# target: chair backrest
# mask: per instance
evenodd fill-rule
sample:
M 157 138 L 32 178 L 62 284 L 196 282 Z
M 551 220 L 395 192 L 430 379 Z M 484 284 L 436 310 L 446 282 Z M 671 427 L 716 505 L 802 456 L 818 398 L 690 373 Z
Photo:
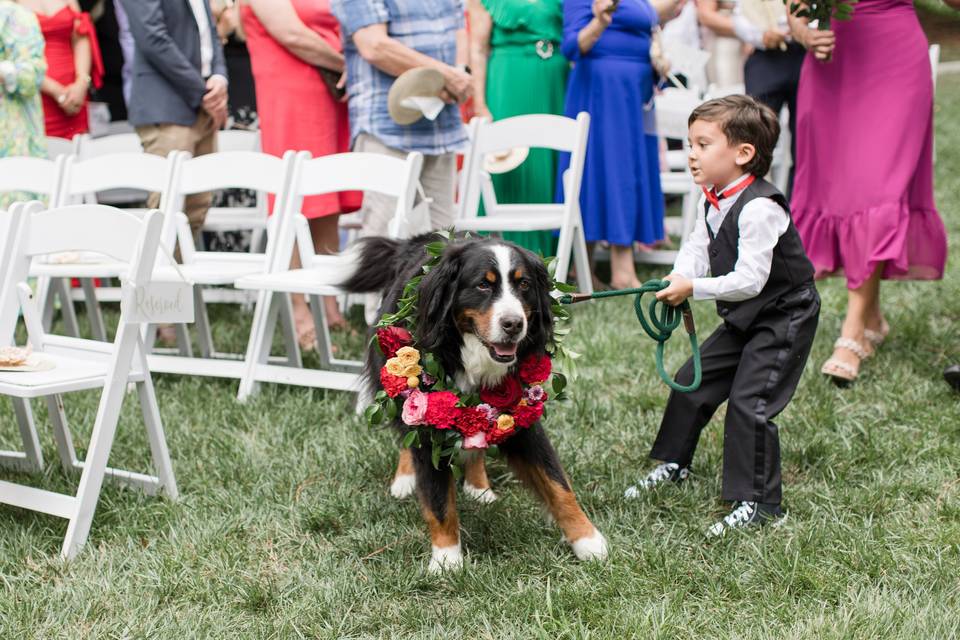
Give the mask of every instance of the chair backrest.
M 4 280 L 0 284 L 0 341 L 8 341 L 13 337 L 18 311 L 17 284 L 27 280 L 31 262 L 34 257 L 69 251 L 93 252 L 105 255 L 116 261 L 127 263 L 131 266 L 126 281 L 140 286 L 150 280 L 159 244 L 163 215 L 156 209 L 142 217 L 105 205 L 87 204 L 62 207 L 45 210 L 40 202 L 32 202 L 12 210 L 10 224 L 17 232 Z
M 142 153 L 143 151 L 139 136 L 135 133 L 123 133 L 94 138 L 88 134 L 84 134 L 78 137 L 76 153 L 83 160 L 100 156 L 121 153 Z
M 261 151 L 261 141 L 260 132 L 256 131 L 233 129 L 219 131 L 217 134 L 217 148 L 218 152 L 240 151 L 252 151 L 257 152 Z
M 299 213 L 304 197 L 343 191 L 370 191 L 397 198 L 394 215 L 390 225 L 390 234 L 397 237 L 403 237 L 412 220 L 414 205 L 423 158 L 420 153 L 414 152 L 401 159 L 381 154 L 361 152 L 340 153 L 314 158 L 307 152 L 298 152 L 286 210 L 279 223 L 275 235 L 283 240 L 272 244 L 283 249 L 268 250 L 268 264 L 283 269 L 289 264 L 290 256 L 286 253 L 292 249 L 292 239 L 296 231 L 294 218 Z
M 283 191 L 287 177 L 284 159 L 264 153 L 252 151 L 226 151 L 183 159 L 173 188 L 176 195 L 180 197 L 196 193 L 232 188 L 248 189 L 277 194 Z
M 9 192 L 26 192 L 39 195 L 47 196 L 50 202 L 54 202 L 59 193 L 59 189 L 62 179 L 65 156 L 58 156 L 54 161 L 43 158 L 25 157 L 14 157 L 0 158 L 0 193 Z
M 67 158 L 59 202 L 61 206 L 76 203 L 85 196 L 99 192 L 115 189 L 133 189 L 145 192 L 158 192 L 164 195 L 169 188 L 173 173 L 174 164 L 179 160 L 179 152 L 173 152 L 166 158 L 141 152 L 132 153 L 121 152 L 97 156 L 82 160 L 74 156 Z
M 564 180 L 564 202 L 568 204 L 573 194 L 579 194 L 589 129 L 590 117 L 588 113 L 580 112 L 576 119 L 552 114 L 535 114 L 512 117 L 493 122 L 483 118 L 474 118 L 470 124 L 471 147 L 466 156 L 460 186 L 459 216 L 475 216 L 479 206 L 484 158 L 489 153 L 495 153 L 518 147 L 540 148 L 571 153 L 568 178 Z
M 74 140 L 51 136 L 46 136 L 47 154 L 47 158 L 53 160 L 62 155 L 70 155 L 77 153 L 77 146 L 79 138 L 75 136 Z

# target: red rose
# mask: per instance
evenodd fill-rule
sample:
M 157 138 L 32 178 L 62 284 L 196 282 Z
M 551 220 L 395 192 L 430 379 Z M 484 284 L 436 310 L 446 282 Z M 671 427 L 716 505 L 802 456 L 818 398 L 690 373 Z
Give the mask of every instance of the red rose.
M 405 346 L 412 345 L 413 341 L 411 333 L 404 328 L 397 326 L 389 326 L 376 329 L 379 346 L 382 352 L 387 358 L 391 358 L 395 357 L 397 350 Z
M 427 393 L 427 408 L 424 419 L 425 423 L 434 426 L 439 429 L 448 429 L 452 427 L 458 416 L 461 411 L 456 405 L 458 398 L 455 393 L 448 391 Z
M 516 433 L 516 428 L 512 427 L 506 430 L 499 429 L 495 423 L 486 433 L 488 445 L 498 445 Z
M 550 377 L 552 370 L 552 365 L 550 357 L 545 354 L 540 355 L 532 354 L 526 358 L 520 363 L 519 370 L 519 376 L 522 381 L 527 384 L 536 384 L 545 382 Z
M 380 372 L 380 379 L 382 387 L 389 397 L 395 397 L 408 388 L 407 378 L 393 375 L 388 372 L 384 366 Z
M 513 406 L 520 400 L 522 393 L 522 388 L 520 383 L 515 376 L 506 376 L 497 387 L 491 389 L 485 388 L 481 390 L 480 397 L 483 402 L 491 405 L 500 409 L 507 409 Z
M 521 405 L 516 407 L 513 411 L 513 416 L 516 426 L 525 428 L 531 426 L 541 418 L 543 414 L 543 403 L 535 403 L 531 405 Z
M 456 419 L 455 425 L 458 431 L 466 438 L 486 430 L 490 426 L 490 421 L 485 410 L 474 407 L 470 407 L 461 410 Z

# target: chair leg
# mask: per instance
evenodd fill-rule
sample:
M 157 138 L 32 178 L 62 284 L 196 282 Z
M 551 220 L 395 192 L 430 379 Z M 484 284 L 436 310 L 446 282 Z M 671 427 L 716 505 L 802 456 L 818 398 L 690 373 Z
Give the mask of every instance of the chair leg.
M 577 282 L 579 291 L 583 293 L 593 293 L 593 285 L 590 261 L 584 233 L 582 227 L 577 227 L 574 234 L 573 251 L 573 258 L 577 273 Z
M 214 351 L 213 342 L 207 310 L 203 299 L 201 287 L 195 286 L 193 289 L 194 295 L 195 317 L 195 323 L 198 336 L 198 342 L 202 358 L 212 358 Z
M 107 462 L 113 444 L 134 350 L 138 341 L 139 326 L 131 324 L 121 324 L 118 329 L 115 349 L 111 359 L 110 368 L 101 397 L 76 497 L 76 510 L 68 525 L 61 554 L 64 559 L 73 559 L 87 539 L 106 471 Z
M 323 298 L 319 296 L 311 295 L 309 298 L 311 314 L 313 318 L 315 330 L 317 337 L 318 349 L 318 353 L 320 360 L 320 365 L 322 369 L 331 369 L 331 363 L 333 359 L 332 343 L 328 326 Z
M 574 228 L 567 226 L 561 228 L 558 240 L 557 255 L 555 265 L 554 279 L 559 282 L 566 282 L 568 274 L 574 241 Z
M 137 350 L 140 366 L 143 372 L 144 379 L 137 383 L 137 389 L 149 442 L 154 467 L 160 486 L 171 500 L 178 498 L 178 492 L 168 448 L 164 432 L 151 376 L 148 368 L 145 349 L 138 336 Z
M 54 278 L 52 284 L 56 294 L 59 298 L 61 303 L 61 313 L 65 327 L 65 333 L 70 336 L 76 337 L 80 337 L 80 330 L 71 295 L 69 279 L 63 278 Z
M 244 401 L 257 390 L 257 385 L 255 371 L 257 364 L 268 362 L 272 340 L 272 327 L 276 325 L 271 320 L 271 316 L 277 312 L 277 298 L 280 294 L 267 291 L 259 291 L 256 305 L 247 349 L 245 354 L 243 371 L 238 390 L 238 401 Z
M 277 301 L 279 317 L 287 358 L 287 365 L 293 367 L 302 368 L 302 358 L 293 315 L 292 302 L 289 295 L 285 294 L 276 294 L 281 299 Z
M 84 294 L 85 304 L 88 319 L 90 323 L 93 339 L 106 342 L 107 336 L 104 323 L 93 280 L 89 278 L 82 278 L 80 281 Z
M 11 398 L 14 408 L 16 418 L 20 431 L 24 449 L 23 458 L 17 458 L 12 464 L 26 471 L 42 471 L 44 467 L 44 462 L 29 400 L 21 398 Z
M 46 396 L 47 406 L 62 467 L 69 474 L 76 470 L 78 463 L 72 438 L 66 419 L 61 395 Z

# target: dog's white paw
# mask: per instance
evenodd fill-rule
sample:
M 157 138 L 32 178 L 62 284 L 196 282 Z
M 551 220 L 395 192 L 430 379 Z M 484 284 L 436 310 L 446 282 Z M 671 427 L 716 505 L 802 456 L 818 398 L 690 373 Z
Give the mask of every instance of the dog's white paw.
M 602 561 L 606 559 L 608 555 L 608 544 L 606 538 L 595 528 L 593 534 L 589 536 L 585 536 L 576 540 L 571 543 L 572 548 L 577 558 L 583 561 Z
M 416 478 L 415 474 L 403 474 L 395 477 L 391 485 L 390 490 L 391 495 L 398 499 L 403 499 L 413 494 L 416 486 Z
M 463 565 L 463 558 L 460 543 L 446 547 L 433 547 L 431 559 L 427 570 L 432 574 L 438 574 L 447 571 L 457 571 L 461 569 Z
M 463 487 L 466 495 L 475 500 L 483 504 L 488 504 L 494 502 L 498 497 L 492 489 L 488 488 L 484 489 L 484 488 L 477 487 L 465 481 Z

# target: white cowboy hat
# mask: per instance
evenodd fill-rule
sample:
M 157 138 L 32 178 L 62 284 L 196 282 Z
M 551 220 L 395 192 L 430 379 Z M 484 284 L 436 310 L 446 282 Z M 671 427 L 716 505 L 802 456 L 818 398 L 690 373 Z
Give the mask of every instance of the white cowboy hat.
M 425 67 L 421 67 L 407 70 L 395 80 L 388 93 L 388 112 L 392 119 L 400 125 L 410 125 L 425 117 L 431 120 L 435 119 L 445 105 L 439 95 L 445 84 L 443 76 L 438 70 Z
M 504 151 L 486 154 L 484 161 L 484 170 L 490 174 L 496 174 L 505 173 L 514 169 L 524 162 L 529 154 L 529 147 L 516 147 Z

